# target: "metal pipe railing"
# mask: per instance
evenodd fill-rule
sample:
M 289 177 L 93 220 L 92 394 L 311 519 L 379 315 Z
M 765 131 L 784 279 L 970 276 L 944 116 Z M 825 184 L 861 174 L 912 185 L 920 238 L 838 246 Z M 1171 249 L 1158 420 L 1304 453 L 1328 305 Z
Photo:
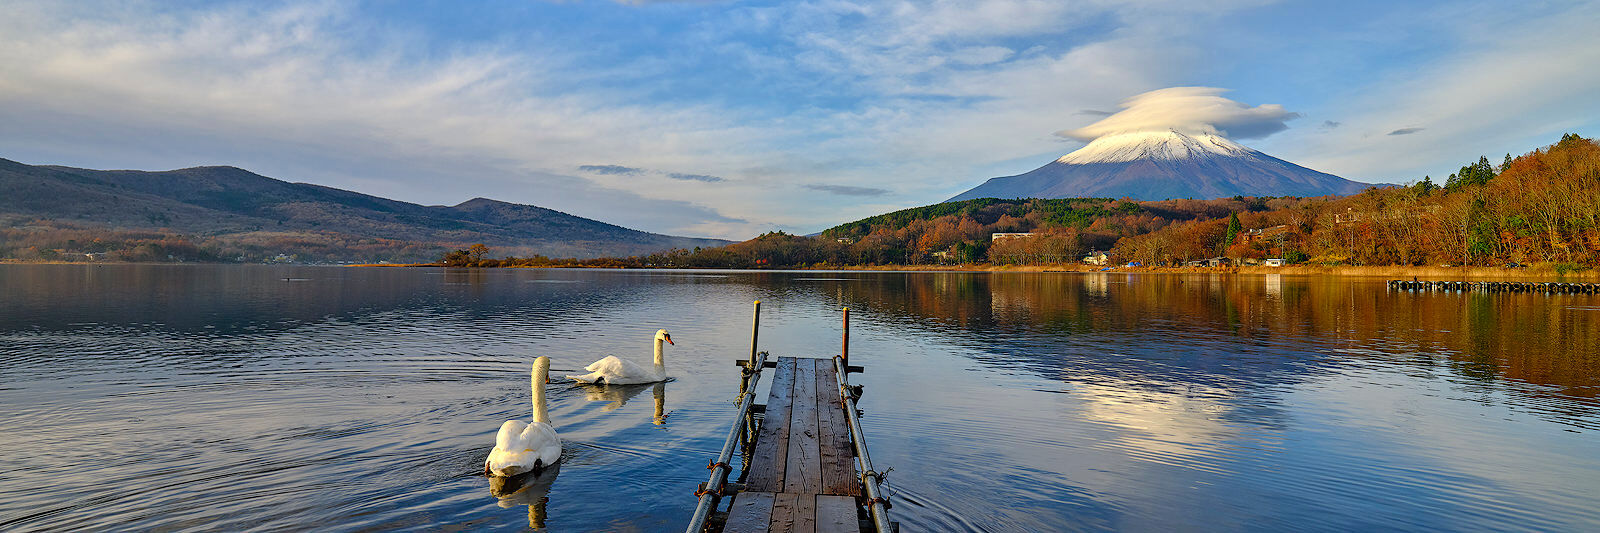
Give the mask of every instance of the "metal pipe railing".
M 855 400 L 850 394 L 847 375 L 847 366 L 841 357 L 835 357 L 836 377 L 843 406 L 847 414 L 861 480 L 866 494 L 868 510 L 878 533 L 893 533 L 887 510 L 887 500 L 881 497 L 882 491 L 879 485 L 883 475 L 873 469 L 864 436 L 861 430 Z
M 732 469 L 728 463 L 745 425 L 747 414 L 754 401 L 756 385 L 768 354 L 760 351 L 746 372 L 747 388 L 740 394 L 738 411 L 718 459 L 711 466 L 712 472 L 704 488 L 700 491 L 698 504 L 694 514 L 685 533 L 699 533 L 704 530 L 705 523 L 721 492 Z

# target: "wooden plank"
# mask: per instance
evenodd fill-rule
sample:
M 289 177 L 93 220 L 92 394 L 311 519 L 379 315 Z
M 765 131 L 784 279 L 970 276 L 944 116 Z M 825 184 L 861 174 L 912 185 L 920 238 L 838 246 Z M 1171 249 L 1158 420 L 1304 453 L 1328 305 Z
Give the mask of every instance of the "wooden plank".
M 737 495 L 730 511 L 723 530 L 724 533 L 764 532 L 768 531 L 774 506 L 774 494 L 765 492 L 742 492 Z
M 860 533 L 857 508 L 853 497 L 841 496 L 819 495 L 816 499 L 816 533 Z
M 774 375 L 764 418 L 751 459 L 750 471 L 746 481 L 746 490 L 761 492 L 781 492 L 787 460 L 789 423 L 796 364 L 796 359 L 792 357 L 780 357 Z
M 816 364 L 819 359 L 799 359 L 794 376 L 793 402 L 791 406 L 787 464 L 783 481 L 784 492 L 815 494 L 821 490 L 821 466 L 817 409 Z
M 797 494 L 793 533 L 816 533 L 817 523 L 817 510 L 816 495 L 812 493 Z
M 775 533 L 795 533 L 796 518 L 795 513 L 797 505 L 798 495 L 791 493 L 779 493 L 775 495 L 769 531 Z
M 849 496 L 859 496 L 862 490 L 857 477 L 847 417 L 838 393 L 837 374 L 831 360 L 818 362 L 817 380 L 819 409 L 818 415 L 821 464 L 821 494 Z

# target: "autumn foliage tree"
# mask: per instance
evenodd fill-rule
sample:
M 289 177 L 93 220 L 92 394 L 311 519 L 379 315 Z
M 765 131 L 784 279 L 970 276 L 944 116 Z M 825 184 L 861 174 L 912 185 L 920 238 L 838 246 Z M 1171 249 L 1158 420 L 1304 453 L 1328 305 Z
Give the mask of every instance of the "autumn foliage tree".
M 833 227 L 814 237 L 775 232 L 726 246 L 602 260 L 489 259 L 476 247 L 449 252 L 445 264 L 501 264 L 509 266 L 606 266 L 776 268 L 846 265 L 919 264 L 940 261 L 1011 263 L 1074 263 L 1084 252 L 1109 249 L 1114 260 L 1171 265 L 1223 255 L 1244 259 L 1283 258 L 1291 262 L 1362 265 L 1553 263 L 1575 267 L 1600 266 L 1600 144 L 1571 134 L 1552 145 L 1492 166 L 1486 156 L 1464 166 L 1439 188 L 1428 178 L 1413 186 L 1373 187 L 1351 196 L 1142 201 L 1123 199 L 981 199 L 938 204 L 888 213 Z M 994 239 L 995 233 L 1032 233 L 1027 237 Z
M 1555 144 L 1509 160 L 1496 169 L 1485 157 L 1465 166 L 1439 190 L 1427 179 L 1412 187 L 1376 187 L 1348 197 L 1309 201 L 1256 213 L 1236 211 L 1242 231 L 1283 225 L 1279 246 L 1241 246 L 1230 238 L 1228 227 L 1221 227 L 1217 241 L 1202 230 L 1218 222 L 1201 220 L 1180 223 L 1146 234 L 1120 239 L 1115 251 L 1122 257 L 1151 263 L 1195 258 L 1197 250 L 1214 249 L 1223 241 L 1229 256 L 1254 257 L 1257 251 L 1276 251 L 1285 257 L 1326 264 L 1381 265 L 1553 263 L 1574 266 L 1600 266 L 1600 144 L 1569 133 Z

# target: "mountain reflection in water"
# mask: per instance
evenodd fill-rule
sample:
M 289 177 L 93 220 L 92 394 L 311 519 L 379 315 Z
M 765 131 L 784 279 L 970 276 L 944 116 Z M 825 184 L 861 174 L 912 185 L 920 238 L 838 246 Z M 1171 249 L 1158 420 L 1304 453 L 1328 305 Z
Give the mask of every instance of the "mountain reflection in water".
M 852 364 L 864 365 L 863 427 L 879 468 L 893 467 L 894 517 L 911 530 L 1061 531 L 1106 530 L 1598 529 L 1600 517 L 1592 495 L 1600 490 L 1600 298 L 1590 295 L 1389 292 L 1380 279 L 1203 275 L 395 269 L 180 265 L 0 265 L 0 428 L 0 529 L 424 529 L 680 531 L 731 420 L 738 370 L 730 361 L 748 355 L 749 302 L 763 300 L 761 348 L 776 355 L 827 356 L 838 351 L 838 307 L 852 308 Z M 480 474 L 500 421 L 527 417 L 527 364 L 543 354 L 560 376 L 609 353 L 639 354 L 660 327 L 674 332 L 668 383 L 631 387 L 552 385 L 547 394 L 552 421 L 567 445 L 561 472 L 508 494 Z

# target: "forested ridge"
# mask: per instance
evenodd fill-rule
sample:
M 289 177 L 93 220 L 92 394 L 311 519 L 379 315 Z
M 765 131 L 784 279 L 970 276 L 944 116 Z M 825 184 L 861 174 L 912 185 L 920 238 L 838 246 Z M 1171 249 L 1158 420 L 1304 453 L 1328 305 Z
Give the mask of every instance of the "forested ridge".
M 1193 258 L 1221 251 L 1225 256 L 1241 258 L 1282 257 L 1319 264 L 1382 265 L 1425 265 L 1442 264 L 1490 266 L 1551 263 L 1573 268 L 1600 266 L 1600 144 L 1568 133 L 1556 144 L 1516 157 L 1507 156 L 1497 168 L 1485 156 L 1448 177 L 1442 187 L 1428 177 L 1407 187 L 1371 188 L 1357 195 L 1263 212 L 1243 212 L 1236 214 L 1243 229 L 1279 228 L 1279 232 L 1267 239 L 1227 238 L 1227 220 L 1200 220 L 1175 224 L 1150 233 L 1121 240 L 1112 251 L 1118 258 L 1133 261 L 1160 262 Z
M 775 232 L 730 245 L 583 263 L 543 258 L 492 260 L 509 265 L 761 268 L 979 263 L 1002 264 L 1044 264 L 1074 262 L 1090 251 L 1106 251 L 1115 263 L 1139 262 L 1145 265 L 1173 265 L 1215 257 L 1248 260 L 1283 258 L 1286 262 L 1325 265 L 1471 265 L 1496 266 L 1549 263 L 1561 270 L 1600 267 L 1600 144 L 1570 133 L 1555 144 L 1515 157 L 1507 154 L 1498 166 L 1483 156 L 1437 183 L 1430 175 L 1406 186 L 1374 187 L 1350 196 L 1143 201 L 1120 199 L 974 199 L 901 210 L 835 226 L 814 237 Z M 1019 237 L 995 239 L 994 233 L 1030 233 Z M 463 252 L 456 254 L 454 264 L 470 264 Z
M 813 237 L 774 232 L 744 242 L 628 257 L 565 259 L 494 256 L 520 251 L 510 246 L 474 247 L 444 254 L 443 263 L 458 266 L 566 266 L 751 268 L 958 264 L 1073 264 L 1089 252 L 1106 252 L 1113 263 L 1138 262 L 1149 266 L 1176 265 L 1220 256 L 1242 261 L 1282 258 L 1288 263 L 1327 265 L 1467 265 L 1490 266 L 1548 264 L 1564 270 L 1600 267 L 1600 144 L 1570 133 L 1556 143 L 1519 156 L 1507 155 L 1497 164 L 1482 156 L 1439 181 L 1429 176 L 1405 186 L 1374 187 L 1349 197 L 1239 197 L 1205 200 L 1138 201 L 1106 198 L 1040 199 L 973 199 L 901 210 L 834 226 Z M 112 260 L 154 261 L 173 260 L 226 261 L 269 255 L 278 248 L 328 248 L 328 243 L 306 241 L 303 234 L 259 232 L 261 242 L 225 241 L 221 235 L 176 236 L 161 230 L 109 230 L 63 221 L 17 223 L 0 231 L 0 247 L 26 258 L 67 259 L 58 249 L 103 255 Z M 440 255 L 440 243 L 353 237 L 330 248 L 345 251 L 371 248 L 375 255 Z M 301 239 L 289 244 L 269 239 Z M 1021 234 L 997 239 L 996 233 Z
M 0 159 L 0 258 L 34 261 L 243 262 L 290 260 L 299 262 L 366 261 L 427 261 L 457 247 L 477 242 L 489 243 L 504 253 L 541 253 L 566 256 L 591 257 L 635 254 L 688 246 L 716 246 L 728 241 L 668 236 L 638 231 L 540 207 L 478 198 L 452 206 L 425 206 L 312 184 L 287 182 L 232 167 L 203 167 L 157 172 L 95 170 L 31 165 Z

